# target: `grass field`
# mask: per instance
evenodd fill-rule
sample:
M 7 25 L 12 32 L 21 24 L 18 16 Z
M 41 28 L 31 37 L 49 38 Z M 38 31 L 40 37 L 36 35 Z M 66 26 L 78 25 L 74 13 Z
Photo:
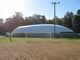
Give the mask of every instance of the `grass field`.
M 60 38 L 56 39 L 44 38 L 12 38 L 12 42 L 10 42 L 9 37 L 1 37 L 0 40 L 0 60 L 80 60 L 80 39 L 76 39 L 75 37 L 75 39 L 71 38 Z
M 45 42 L 46 44 L 46 42 L 50 43 L 57 42 L 80 42 L 80 38 L 54 38 L 56 39 L 52 38 L 18 38 L 12 37 L 11 41 L 12 39 L 12 42 L 10 41 L 10 37 L 1 37 L 0 39 L 0 43 L 10 43 L 10 42 L 13 43 L 20 42 L 33 43 L 41 43 Z

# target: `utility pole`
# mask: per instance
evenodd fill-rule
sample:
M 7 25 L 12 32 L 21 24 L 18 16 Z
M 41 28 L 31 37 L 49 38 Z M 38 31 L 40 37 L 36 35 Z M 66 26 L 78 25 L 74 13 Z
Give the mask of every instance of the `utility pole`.
M 56 4 L 59 4 L 61 2 L 52 2 L 52 5 L 54 5 L 54 39 L 55 37 L 55 30 L 56 32 L 55 28 L 56 22 L 55 24 L 56 16 Z

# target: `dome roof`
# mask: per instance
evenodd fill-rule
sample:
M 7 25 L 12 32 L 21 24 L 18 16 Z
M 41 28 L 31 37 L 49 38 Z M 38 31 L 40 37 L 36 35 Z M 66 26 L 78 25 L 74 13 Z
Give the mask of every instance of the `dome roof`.
M 33 25 L 21 26 L 15 29 L 12 33 L 12 34 L 17 33 L 54 33 L 54 24 L 35 24 L 37 25 Z M 59 25 L 55 25 L 55 33 L 68 32 L 74 32 L 72 30 L 66 27 Z

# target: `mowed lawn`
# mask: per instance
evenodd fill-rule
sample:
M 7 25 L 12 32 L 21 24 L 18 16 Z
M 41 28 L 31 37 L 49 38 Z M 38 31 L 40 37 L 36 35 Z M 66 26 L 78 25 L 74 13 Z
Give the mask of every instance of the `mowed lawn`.
M 75 39 L 77 38 L 73 39 L 75 38 L 56 38 L 58 39 L 54 38 L 56 39 L 52 38 L 54 39 L 46 38 L 12 38 L 12 42 L 10 42 L 9 37 L 0 37 L 0 60 L 80 60 L 80 39 Z

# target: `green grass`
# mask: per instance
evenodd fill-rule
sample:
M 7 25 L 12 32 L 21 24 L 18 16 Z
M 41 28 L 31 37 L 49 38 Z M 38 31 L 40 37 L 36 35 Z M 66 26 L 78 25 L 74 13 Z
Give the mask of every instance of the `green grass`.
M 78 38 L 54 38 L 56 39 L 52 38 L 14 38 L 13 36 L 12 41 L 13 42 L 22 42 L 31 43 L 35 43 L 39 42 L 37 43 L 50 42 L 50 43 L 57 42 L 80 42 L 80 39 Z M 0 37 L 0 43 L 7 43 L 5 42 L 10 43 L 11 42 L 9 37 Z

